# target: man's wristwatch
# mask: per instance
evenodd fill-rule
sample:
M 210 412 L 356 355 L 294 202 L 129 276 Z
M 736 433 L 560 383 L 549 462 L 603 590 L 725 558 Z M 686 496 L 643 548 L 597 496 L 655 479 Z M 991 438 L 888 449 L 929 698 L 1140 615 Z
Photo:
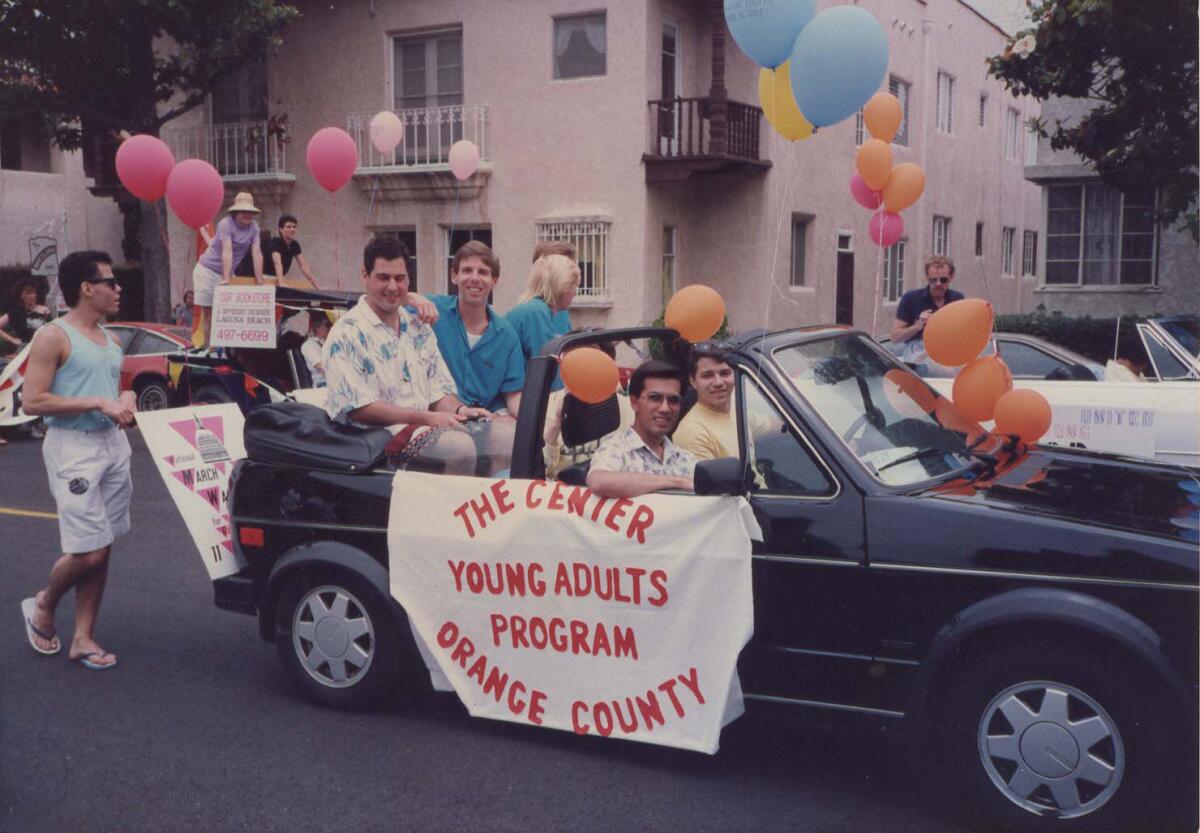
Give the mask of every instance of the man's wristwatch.
M 463 403 L 460 403 L 460 405 L 456 407 L 455 411 L 455 415 L 459 415 L 462 408 L 468 407 Z

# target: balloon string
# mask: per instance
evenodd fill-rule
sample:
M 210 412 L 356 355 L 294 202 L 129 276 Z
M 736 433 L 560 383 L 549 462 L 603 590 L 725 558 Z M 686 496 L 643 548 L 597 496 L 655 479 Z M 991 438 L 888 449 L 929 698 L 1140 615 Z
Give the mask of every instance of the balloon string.
M 877 244 L 877 264 L 875 284 L 875 293 L 871 331 L 872 338 L 878 338 L 878 316 L 881 299 L 885 288 L 884 261 L 884 246 Z M 877 208 L 873 218 L 880 218 L 884 211 L 883 203 L 881 198 L 880 204 Z M 883 240 L 883 219 L 879 220 L 880 239 Z
M 377 190 L 379 182 L 379 176 L 374 176 L 372 183 L 372 188 L 368 210 L 365 225 L 369 227 L 370 224 L 376 197 Z

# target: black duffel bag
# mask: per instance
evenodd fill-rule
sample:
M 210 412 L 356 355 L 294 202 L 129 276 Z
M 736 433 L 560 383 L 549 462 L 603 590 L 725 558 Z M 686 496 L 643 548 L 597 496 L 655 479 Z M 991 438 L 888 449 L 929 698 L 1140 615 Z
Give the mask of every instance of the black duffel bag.
M 385 448 L 393 436 L 388 430 L 381 428 L 361 428 L 334 423 L 320 407 L 294 402 L 282 402 L 263 406 L 251 411 L 245 422 L 244 443 L 249 459 L 261 462 L 352 473 L 368 470 L 385 456 Z

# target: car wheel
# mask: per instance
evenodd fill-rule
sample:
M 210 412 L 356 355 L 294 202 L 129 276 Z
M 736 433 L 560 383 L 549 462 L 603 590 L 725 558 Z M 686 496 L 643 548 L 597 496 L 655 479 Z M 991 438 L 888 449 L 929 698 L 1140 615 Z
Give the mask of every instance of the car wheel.
M 1144 687 L 1145 676 L 1123 670 L 1112 655 L 1101 655 L 1066 644 L 1053 648 L 1030 645 L 986 655 L 966 669 L 957 670 L 945 704 L 944 761 L 948 778 L 958 784 L 965 799 L 964 811 L 978 823 L 1016 829 L 1093 830 L 1122 824 L 1138 817 L 1144 823 L 1148 812 L 1170 796 L 1164 791 L 1163 763 L 1170 759 L 1165 729 L 1169 721 L 1154 690 Z
M 340 574 L 321 576 L 306 575 L 289 584 L 280 595 L 276 610 L 276 645 L 282 662 L 291 677 L 309 699 L 326 706 L 356 710 L 376 705 L 390 692 L 402 661 L 401 634 L 393 614 L 368 584 L 354 576 Z
M 191 404 L 195 405 L 218 404 L 232 403 L 234 400 L 224 388 L 216 384 L 205 384 L 197 387 L 192 390 L 191 399 Z
M 170 407 L 170 396 L 166 381 L 158 378 L 154 378 L 136 384 L 137 402 L 137 411 L 151 411 L 165 409 Z

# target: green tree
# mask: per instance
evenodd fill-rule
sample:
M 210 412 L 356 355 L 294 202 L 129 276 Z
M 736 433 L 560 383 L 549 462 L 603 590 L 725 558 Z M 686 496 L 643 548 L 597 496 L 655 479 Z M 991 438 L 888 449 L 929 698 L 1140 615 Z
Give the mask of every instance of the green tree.
M 1092 164 L 1104 182 L 1120 189 L 1154 186 L 1160 190 L 1160 222 L 1171 223 L 1182 218 L 1194 237 L 1200 239 L 1196 210 L 1200 134 L 1198 130 L 1197 15 L 1195 0 L 1028 0 L 1032 26 L 1018 33 L 1003 54 L 989 59 L 990 73 L 1005 82 L 1010 91 L 1044 100 L 1054 96 L 1085 100 L 1091 107 L 1076 121 L 1036 124 L 1055 150 L 1070 149 Z
M 279 44 L 282 29 L 299 14 L 295 6 L 271 0 L 0 0 L 0 111 L 42 114 L 52 140 L 63 150 L 80 149 L 88 136 L 125 132 L 158 135 L 164 124 L 202 104 L 220 77 L 242 66 L 247 59 Z M 140 238 L 145 286 L 145 314 L 149 320 L 166 320 L 169 313 L 169 260 L 163 226 L 153 204 L 140 203 Z

